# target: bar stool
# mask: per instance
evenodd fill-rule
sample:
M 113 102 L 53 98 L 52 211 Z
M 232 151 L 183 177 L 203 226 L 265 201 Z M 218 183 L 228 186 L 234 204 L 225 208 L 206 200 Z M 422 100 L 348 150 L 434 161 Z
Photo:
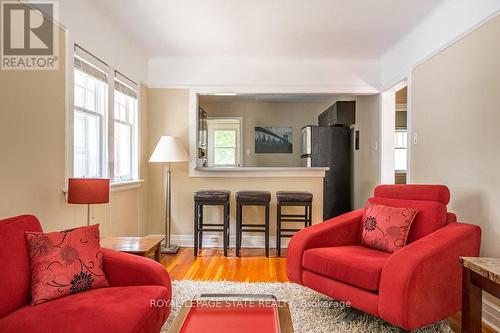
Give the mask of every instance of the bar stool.
M 227 252 L 229 247 L 229 235 L 230 231 L 229 226 L 229 221 L 230 217 L 229 213 L 230 205 L 229 207 L 230 191 L 222 190 L 205 190 L 201 191 L 194 192 L 194 256 L 198 256 L 198 249 L 202 248 L 203 231 L 211 232 L 215 231 L 219 232 L 223 232 L 223 240 L 224 256 L 227 256 Z M 224 213 L 223 214 L 223 224 L 211 223 L 204 223 L 203 218 L 203 205 L 212 206 L 223 206 Z
M 304 223 L 304 227 L 310 226 L 312 221 L 312 204 L 313 194 L 309 192 L 289 191 L 279 191 L 276 193 L 277 199 L 277 232 L 276 236 L 277 252 L 277 256 L 281 257 L 281 238 L 288 238 L 292 237 L 294 233 L 301 230 L 301 228 L 298 229 L 282 228 L 282 222 L 295 222 Z M 303 206 L 305 210 L 304 214 L 282 214 L 282 206 Z
M 266 191 L 238 191 L 236 195 L 237 210 L 236 211 L 236 256 L 239 258 L 240 254 L 242 235 L 243 232 L 265 232 L 265 249 L 266 257 L 269 257 L 269 205 L 271 197 L 271 193 Z M 264 224 L 243 224 L 243 206 L 265 206 L 265 219 Z

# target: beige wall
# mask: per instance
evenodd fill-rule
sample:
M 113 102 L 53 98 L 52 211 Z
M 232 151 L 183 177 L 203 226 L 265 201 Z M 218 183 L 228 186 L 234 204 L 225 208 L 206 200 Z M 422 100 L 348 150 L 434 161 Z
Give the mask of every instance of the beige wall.
M 498 16 L 433 57 L 416 67 L 412 73 L 412 119 L 413 129 L 418 135 L 418 143 L 412 146 L 411 182 L 442 183 L 450 186 L 452 197 L 450 209 L 458 214 L 459 220 L 480 225 L 483 231 L 482 255 L 500 257 L 500 175 L 498 171 L 500 163 L 500 34 L 500 16 Z
M 373 195 L 373 189 L 379 182 L 379 153 L 378 149 L 379 141 L 379 95 L 363 96 L 356 98 L 356 108 L 357 112 L 356 123 L 354 127 L 360 131 L 360 141 L 359 150 L 353 150 L 353 204 L 354 208 L 359 208 L 364 207 L 367 199 Z M 354 137 L 352 141 L 354 146 Z
M 188 163 L 173 164 L 173 206 L 172 219 L 173 223 L 172 230 L 172 235 L 193 235 L 193 192 L 202 189 L 226 189 L 235 192 L 239 190 L 268 190 L 274 193 L 278 190 L 305 190 L 314 193 L 313 215 L 314 223 L 320 222 L 322 215 L 322 178 L 204 178 L 188 177 Z M 151 153 L 160 135 L 170 135 L 179 136 L 186 147 L 188 146 L 188 135 L 189 91 L 185 89 L 149 89 L 149 148 Z M 149 171 L 150 184 L 149 203 L 150 216 L 149 233 L 164 233 L 164 203 L 163 166 L 152 164 Z M 275 203 L 273 198 L 271 213 L 271 230 L 274 231 L 275 225 Z M 246 210 L 248 221 L 255 221 L 259 216 L 254 209 L 253 213 Z M 234 235 L 234 226 L 235 208 L 233 197 L 231 211 L 232 235 Z
M 333 97 L 331 101 L 319 102 L 264 102 L 242 101 L 220 102 L 204 102 L 200 97 L 200 104 L 207 113 L 209 117 L 243 117 L 243 166 L 302 166 L 301 153 L 301 142 L 300 131 L 303 126 L 310 125 L 317 125 L 318 121 L 318 115 L 336 101 Z M 266 127 L 292 127 L 292 154 L 255 154 L 255 126 Z
M 66 203 L 62 192 L 65 186 L 65 123 L 66 119 L 65 96 L 65 32 L 59 28 L 60 65 L 58 71 L 0 71 L 0 219 L 23 214 L 34 214 L 39 218 L 45 230 L 50 231 L 75 227 L 86 223 L 86 207 L 81 205 L 70 205 Z M 95 223 L 100 223 L 102 235 L 137 235 L 141 226 L 146 225 L 146 210 L 139 207 L 145 203 L 145 187 L 111 193 L 110 204 L 94 206 Z M 147 108 L 141 107 L 141 122 Z M 141 174 L 146 169 L 142 167 Z

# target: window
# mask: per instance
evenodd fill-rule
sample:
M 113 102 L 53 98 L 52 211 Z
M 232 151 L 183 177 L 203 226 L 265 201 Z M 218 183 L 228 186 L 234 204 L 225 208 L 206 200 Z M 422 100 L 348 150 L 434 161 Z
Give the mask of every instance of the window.
M 108 88 L 106 74 L 79 57 L 75 57 L 74 80 L 74 177 L 100 177 L 104 174 L 103 165 L 103 155 L 105 148 L 107 109 L 107 104 L 108 98 L 107 94 Z
M 136 92 L 119 81 L 115 81 L 114 104 L 114 179 L 117 181 L 125 181 L 134 179 L 134 162 L 136 159 L 136 150 L 137 108 L 137 101 Z
M 239 166 L 241 157 L 240 156 L 240 128 L 241 124 L 240 119 L 228 118 L 216 118 L 214 119 L 208 119 L 207 123 L 208 125 L 208 162 L 209 166 Z
M 395 133 L 395 171 L 407 171 L 407 156 L 408 144 L 407 139 L 408 133 L 406 129 L 402 130 L 398 128 Z
M 137 152 L 138 132 L 138 107 L 137 92 L 134 83 L 101 61 L 75 45 L 74 78 L 73 168 L 73 177 L 85 177 L 110 178 L 113 182 L 117 182 L 138 179 L 138 156 Z

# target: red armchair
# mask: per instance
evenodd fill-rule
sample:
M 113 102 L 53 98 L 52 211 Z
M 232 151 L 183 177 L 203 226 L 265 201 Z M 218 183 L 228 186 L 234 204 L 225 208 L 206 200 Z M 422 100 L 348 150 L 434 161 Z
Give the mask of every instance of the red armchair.
M 410 229 L 407 246 L 391 254 L 360 246 L 363 212 L 362 208 L 305 229 L 297 233 L 290 241 L 287 253 L 287 273 L 290 280 L 315 290 L 338 300 L 350 301 L 353 307 L 381 318 L 390 323 L 406 330 L 411 330 L 431 324 L 450 316 L 461 309 L 461 267 L 459 261 L 459 256 L 479 256 L 481 231 L 478 226 L 456 222 L 456 216 L 445 209 L 450 197 L 448 187 L 439 185 L 380 185 L 375 189 L 374 196 L 368 200 L 374 203 L 397 207 L 417 208 L 418 212 Z
M 102 249 L 104 256 L 104 271 L 111 286 L 67 296 L 34 306 L 30 306 L 30 271 L 29 258 L 23 231 L 41 231 L 41 227 L 36 217 L 26 215 L 0 221 L 0 332 L 49 332 L 53 333 L 78 332 L 86 333 L 111 332 L 159 332 L 170 311 L 171 287 L 169 275 L 163 266 L 149 259 L 106 249 Z M 151 306 L 151 300 L 155 301 L 157 306 Z

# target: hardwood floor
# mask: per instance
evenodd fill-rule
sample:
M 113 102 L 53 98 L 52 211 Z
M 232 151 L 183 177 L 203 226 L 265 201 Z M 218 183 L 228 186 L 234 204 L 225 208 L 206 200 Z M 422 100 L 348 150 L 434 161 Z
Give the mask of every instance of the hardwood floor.
M 229 257 L 224 257 L 221 249 L 203 249 L 200 256 L 194 257 L 192 248 L 182 248 L 176 255 L 163 255 L 162 260 L 162 264 L 166 267 L 170 274 L 172 279 L 217 280 L 222 280 L 246 282 L 284 282 L 288 281 L 285 264 L 286 251 L 282 251 L 282 257 L 276 259 L 274 250 L 271 250 L 271 258 L 266 258 L 263 249 L 241 249 L 241 258 L 234 257 L 234 251 L 230 250 Z
M 194 280 L 217 281 L 224 280 L 228 281 L 249 282 L 287 282 L 288 280 L 286 273 L 286 250 L 282 250 L 282 258 L 276 258 L 274 249 L 271 249 L 270 258 L 265 258 L 264 249 L 242 249 L 240 258 L 234 257 L 234 251 L 230 250 L 228 257 L 224 257 L 221 249 L 203 249 L 199 257 L 193 257 L 193 248 L 182 248 L 177 254 L 171 255 L 163 255 L 161 262 L 168 270 L 172 279 L 177 280 L 190 279 Z M 459 333 L 461 316 L 458 313 L 448 318 L 450 325 L 455 332 Z M 482 333 L 495 333 L 495 331 L 483 324 Z

